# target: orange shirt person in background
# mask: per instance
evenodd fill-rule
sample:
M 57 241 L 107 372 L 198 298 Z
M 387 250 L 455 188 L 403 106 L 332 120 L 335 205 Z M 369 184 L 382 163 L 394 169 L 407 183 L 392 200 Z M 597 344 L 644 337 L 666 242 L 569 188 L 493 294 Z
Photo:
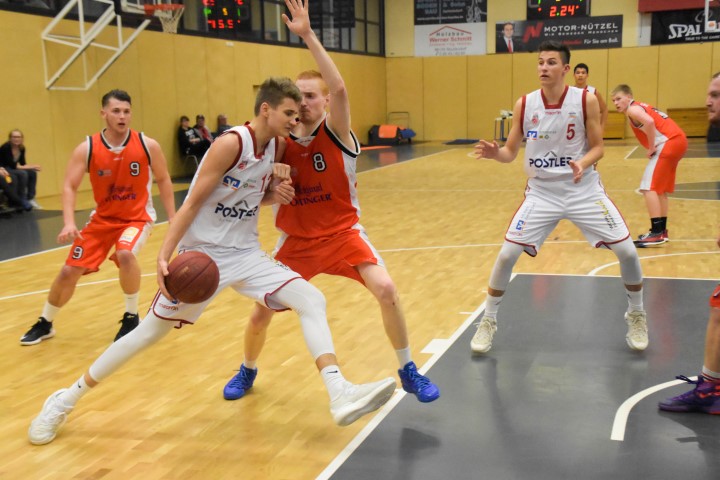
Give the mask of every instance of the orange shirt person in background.
M 613 103 L 618 111 L 626 114 L 635 135 L 641 144 L 646 149 L 649 160 L 641 181 L 640 190 L 644 196 L 651 222 L 650 231 L 639 236 L 635 243 L 639 247 L 660 245 L 669 241 L 667 226 L 668 208 L 668 194 L 674 191 L 676 171 L 677 166 L 687 150 L 688 145 L 686 135 L 678 125 L 663 112 L 648 104 L 635 101 L 630 86 L 622 84 L 617 86 L 611 93 Z
M 150 235 L 156 218 L 151 189 L 153 177 L 159 186 L 160 198 L 170 220 L 175 214 L 174 195 L 165 157 L 158 142 L 130 128 L 132 115 L 130 95 L 121 90 L 112 90 L 103 96 L 101 114 L 106 124 L 106 128 L 88 138 L 75 148 L 68 164 L 63 191 L 63 214 L 64 226 L 57 238 L 59 243 L 73 242 L 66 262 L 52 284 L 46 303 L 38 320 L 20 340 L 21 345 L 34 345 L 54 336 L 53 320 L 58 312 L 70 299 L 81 276 L 97 271 L 114 247 L 111 258 L 118 267 L 120 284 L 124 293 L 126 308 L 115 341 L 135 328 L 139 321 L 138 309 L 141 272 L 136 256 Z M 89 175 L 96 206 L 88 222 L 80 231 L 76 225 L 75 214 L 77 192 L 86 171 Z

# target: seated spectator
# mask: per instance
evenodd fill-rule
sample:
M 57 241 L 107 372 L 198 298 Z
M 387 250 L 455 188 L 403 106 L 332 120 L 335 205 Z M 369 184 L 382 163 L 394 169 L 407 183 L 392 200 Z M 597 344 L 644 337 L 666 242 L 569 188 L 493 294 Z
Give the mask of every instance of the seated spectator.
M 227 117 L 225 114 L 219 114 L 217 118 L 217 128 L 216 132 L 213 133 L 214 137 L 218 137 L 220 135 L 224 132 L 232 127 L 228 124 Z
M 200 133 L 189 125 L 190 121 L 187 116 L 182 116 L 180 119 L 180 126 L 178 130 L 178 142 L 182 155 L 193 155 L 197 156 L 199 161 L 203 157 L 205 153 L 210 146 L 210 142 L 202 138 Z
M 213 136 L 209 130 L 205 125 L 205 118 L 202 114 L 196 115 L 196 124 L 193 128 L 199 132 L 202 138 L 210 143 L 214 140 Z
M 2 167 L 0 167 L 0 189 L 7 199 L 9 206 L 14 210 L 21 210 L 30 211 L 33 207 L 30 203 L 19 196 L 16 189 L 17 181 L 11 176 L 9 171 Z M 3 213 L 8 212 L 5 209 Z
M 26 149 L 24 145 L 24 135 L 20 130 L 16 129 L 9 132 L 8 141 L 0 147 L 0 166 L 7 170 L 12 178 L 17 181 L 16 186 L 16 192 L 19 197 L 25 201 L 29 202 L 32 207 L 37 209 L 41 208 L 35 199 L 36 194 L 37 174 L 41 169 L 40 165 L 31 165 L 26 163 Z

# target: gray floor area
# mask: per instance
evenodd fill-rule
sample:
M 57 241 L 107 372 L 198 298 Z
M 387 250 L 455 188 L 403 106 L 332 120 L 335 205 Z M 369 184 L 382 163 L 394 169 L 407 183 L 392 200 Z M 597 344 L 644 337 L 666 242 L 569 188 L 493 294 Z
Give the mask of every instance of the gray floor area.
M 646 279 L 645 298 L 650 324 L 650 348 L 641 354 L 626 347 L 623 314 L 627 306 L 620 278 L 520 275 L 513 280 L 499 312 L 499 328 L 492 351 L 483 356 L 472 355 L 468 344 L 476 328 L 471 325 L 427 373 L 441 387 L 442 397 L 433 404 L 420 404 L 414 397 L 406 396 L 338 469 L 331 478 L 335 480 L 428 479 L 556 480 L 561 479 L 720 479 L 720 425 L 717 418 L 701 414 L 671 414 L 658 411 L 656 402 L 689 389 L 684 384 L 654 393 L 641 401 L 630 411 L 624 442 L 609 439 L 616 411 L 627 398 L 647 388 L 673 380 L 676 374 L 697 375 L 701 369 L 709 295 L 716 282 L 672 279 Z

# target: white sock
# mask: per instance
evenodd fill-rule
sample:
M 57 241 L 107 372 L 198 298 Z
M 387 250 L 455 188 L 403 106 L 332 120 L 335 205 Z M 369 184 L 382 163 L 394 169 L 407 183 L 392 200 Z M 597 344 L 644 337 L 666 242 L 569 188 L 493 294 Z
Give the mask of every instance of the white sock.
M 86 383 L 84 373 L 77 382 L 72 385 L 62 394 L 61 393 L 60 399 L 65 406 L 70 408 L 74 407 L 81 397 L 91 389 Z
M 503 296 L 496 297 L 494 296 L 488 295 L 486 299 L 486 306 L 485 310 L 484 315 L 494 319 L 496 319 L 500 304 L 502 300 Z
M 412 361 L 410 348 L 409 346 L 403 349 L 399 349 L 395 350 L 396 355 L 400 365 L 400 370 L 407 364 Z
M 324 382 L 331 401 L 333 401 L 341 395 L 348 383 L 340 371 L 340 368 L 336 365 L 331 365 L 323 368 L 320 372 L 322 378 Z
M 133 314 L 137 314 L 139 309 L 139 291 L 134 294 L 125 294 L 126 312 Z
M 703 365 L 702 372 L 702 376 L 708 381 L 717 383 L 720 382 L 720 373 L 711 370 L 704 366 Z
M 48 322 L 52 322 L 59 311 L 60 307 L 53 306 L 48 302 L 46 302 L 43 309 L 41 316 L 47 320 Z
M 246 368 L 251 369 L 251 370 L 256 368 L 257 361 L 250 361 L 245 358 L 243 362 Z
M 637 311 L 644 311 L 643 300 L 643 293 L 642 289 L 638 291 L 631 291 L 626 289 L 626 293 L 628 300 L 628 312 Z

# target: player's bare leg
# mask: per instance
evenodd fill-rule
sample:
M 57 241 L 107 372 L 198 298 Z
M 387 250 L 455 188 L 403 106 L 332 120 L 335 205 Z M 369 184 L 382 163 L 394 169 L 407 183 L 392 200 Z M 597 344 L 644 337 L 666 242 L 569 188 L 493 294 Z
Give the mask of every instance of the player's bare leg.
M 136 328 L 139 323 L 139 315 L 138 311 L 139 293 L 141 282 L 141 268 L 134 253 L 128 250 L 118 250 L 114 253 L 117 259 L 119 271 L 119 283 L 125 295 L 126 303 L 126 309 L 122 319 L 120 320 L 121 326 L 114 339 L 116 341 L 120 338 Z
M 396 353 L 399 364 L 398 373 L 402 382 L 403 388 L 406 392 L 414 394 L 422 402 L 430 402 L 436 400 L 440 395 L 439 389 L 425 376 L 419 373 L 415 364 L 412 360 L 408 337 L 406 321 L 400 302 L 396 287 L 385 267 L 370 263 L 365 263 L 356 267 L 367 287 L 377 300 L 380 307 L 385 331 Z
M 245 330 L 244 339 L 244 359 L 237 373 L 226 385 L 223 391 L 223 395 L 226 400 L 236 400 L 242 398 L 252 387 L 258 371 L 256 363 L 261 353 L 265 343 L 267 330 L 274 314 L 273 310 L 256 303 L 254 306 Z
M 20 341 L 21 345 L 36 345 L 44 340 L 52 338 L 55 334 L 55 330 L 53 327 L 53 320 L 58 311 L 72 298 L 77 284 L 80 278 L 87 269 L 80 267 L 64 265 L 54 280 L 42 313 L 35 324 L 21 337 Z

